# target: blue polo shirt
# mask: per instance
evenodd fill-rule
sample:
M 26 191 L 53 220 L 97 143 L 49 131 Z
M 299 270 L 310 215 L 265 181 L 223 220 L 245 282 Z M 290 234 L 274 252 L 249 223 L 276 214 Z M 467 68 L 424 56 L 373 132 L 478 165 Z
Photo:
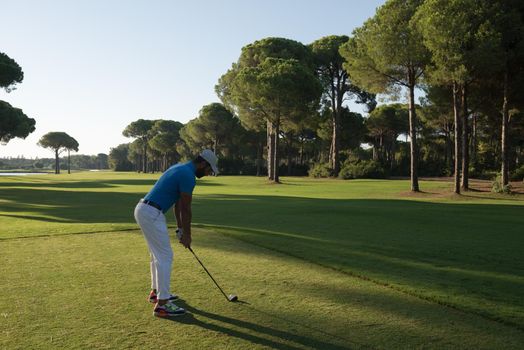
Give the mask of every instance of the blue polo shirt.
M 181 192 L 192 194 L 194 188 L 196 184 L 195 173 L 195 167 L 192 161 L 176 164 L 164 172 L 144 199 L 152 201 L 159 205 L 165 214 L 180 198 Z

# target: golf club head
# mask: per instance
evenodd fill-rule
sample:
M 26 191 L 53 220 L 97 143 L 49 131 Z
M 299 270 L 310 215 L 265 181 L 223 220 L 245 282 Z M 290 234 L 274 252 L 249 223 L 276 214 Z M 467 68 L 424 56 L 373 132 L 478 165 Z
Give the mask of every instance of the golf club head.
M 228 297 L 228 299 L 230 302 L 234 302 L 238 301 L 238 299 L 237 295 L 230 294 Z

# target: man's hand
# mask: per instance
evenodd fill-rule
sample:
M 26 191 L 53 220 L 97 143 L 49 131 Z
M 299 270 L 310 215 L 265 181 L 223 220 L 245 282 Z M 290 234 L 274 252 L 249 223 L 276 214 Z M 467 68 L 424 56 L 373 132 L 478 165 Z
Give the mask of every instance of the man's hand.
M 191 235 L 186 234 L 182 234 L 180 239 L 179 240 L 180 243 L 186 248 L 190 248 L 192 239 L 191 240 Z
M 176 235 L 179 241 L 180 241 L 181 238 L 183 234 L 183 229 L 181 228 L 177 228 L 176 231 Z

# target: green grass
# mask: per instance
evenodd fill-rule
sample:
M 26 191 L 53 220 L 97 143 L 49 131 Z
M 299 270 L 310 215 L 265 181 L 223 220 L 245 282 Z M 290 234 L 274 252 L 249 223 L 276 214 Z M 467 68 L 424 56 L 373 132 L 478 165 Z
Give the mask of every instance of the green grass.
M 407 195 L 408 181 L 369 180 L 348 181 L 283 178 L 283 185 L 269 185 L 264 179 L 251 177 L 219 177 L 200 180 L 194 196 L 195 251 L 223 286 L 249 304 L 228 304 L 189 253 L 176 245 L 173 285 L 192 314 L 172 321 L 152 319 L 150 306 L 145 301 L 149 280 L 146 246 L 133 221 L 132 210 L 138 199 L 151 187 L 158 175 L 107 173 L 79 173 L 73 174 L 0 178 L 0 277 L 4 283 L 0 300 L 0 348 L 173 348 L 345 348 L 519 348 L 524 342 L 524 266 L 523 247 L 524 197 L 472 192 L 460 197 L 449 195 L 450 183 L 432 181 L 420 183 L 425 193 L 415 196 Z M 155 337 L 160 328 L 166 336 Z

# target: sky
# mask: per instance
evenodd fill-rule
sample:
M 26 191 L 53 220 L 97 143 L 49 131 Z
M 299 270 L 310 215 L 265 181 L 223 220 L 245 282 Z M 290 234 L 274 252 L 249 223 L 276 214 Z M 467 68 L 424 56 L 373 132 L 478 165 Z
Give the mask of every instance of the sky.
M 200 109 L 205 105 L 220 101 L 213 90 L 217 81 L 238 59 L 243 46 L 267 37 L 282 37 L 308 44 L 327 35 L 350 35 L 353 30 L 363 24 L 385 0 L 250 0 L 192 1 L 84 0 L 69 1 L 47 0 L 0 0 L 2 30 L 0 32 L 0 51 L 17 61 L 24 72 L 24 80 L 10 94 L 0 89 L 0 99 L 22 110 L 28 116 L 36 120 L 36 130 L 25 139 L 13 139 L 6 145 L 0 145 L 0 157 L 53 158 L 52 151 L 37 146 L 38 139 L 50 131 L 64 131 L 79 142 L 79 154 L 109 153 L 110 148 L 133 141 L 121 135 L 127 125 L 138 119 L 170 119 L 185 123 L 197 117 Z M 352 105 L 351 110 L 361 112 L 360 106 Z

